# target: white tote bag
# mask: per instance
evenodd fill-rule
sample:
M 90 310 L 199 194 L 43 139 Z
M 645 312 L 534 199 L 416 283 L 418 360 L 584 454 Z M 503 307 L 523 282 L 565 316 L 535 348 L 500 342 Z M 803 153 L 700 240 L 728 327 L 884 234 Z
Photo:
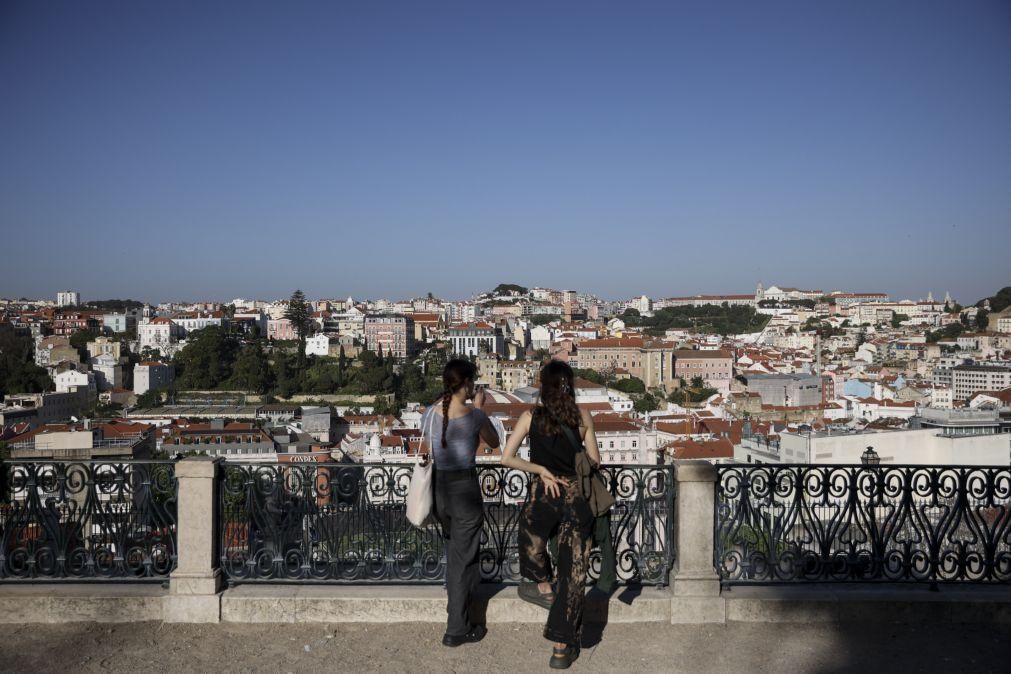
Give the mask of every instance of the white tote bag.
M 433 409 L 429 414 L 427 431 L 423 428 L 422 451 L 427 444 L 429 460 L 424 464 L 416 464 L 413 470 L 406 498 L 406 515 L 409 522 L 416 527 L 423 528 L 429 519 L 433 508 L 433 495 L 432 474 L 434 463 L 434 448 L 431 443 L 432 424 L 436 415 Z

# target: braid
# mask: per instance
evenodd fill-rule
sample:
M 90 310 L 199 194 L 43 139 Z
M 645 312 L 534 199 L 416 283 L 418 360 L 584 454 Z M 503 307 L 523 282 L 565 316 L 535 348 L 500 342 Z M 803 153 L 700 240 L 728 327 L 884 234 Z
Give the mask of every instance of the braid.
M 442 427 L 442 434 L 441 443 L 443 448 L 447 447 L 447 436 L 449 420 L 449 408 L 453 392 L 447 389 L 443 392 L 442 403 L 443 418 Z
M 469 361 L 457 358 L 449 361 L 443 371 L 443 394 L 442 398 L 443 424 L 442 447 L 447 447 L 447 437 L 449 422 L 449 412 L 451 400 L 454 394 L 475 380 L 477 371 L 475 365 Z

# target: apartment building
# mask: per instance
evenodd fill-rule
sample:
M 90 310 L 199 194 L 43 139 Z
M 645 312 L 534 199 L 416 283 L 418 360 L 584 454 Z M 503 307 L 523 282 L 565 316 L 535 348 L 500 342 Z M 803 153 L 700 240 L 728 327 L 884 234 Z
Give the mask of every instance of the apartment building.
M 822 404 L 822 378 L 817 375 L 791 374 L 747 374 L 745 379 L 748 392 L 756 393 L 760 396 L 762 404 L 767 405 L 793 407 L 816 406 Z
M 364 332 L 366 347 L 371 351 L 380 352 L 385 356 L 392 353 L 393 357 L 399 359 L 405 359 L 415 352 L 415 329 L 413 320 L 410 316 L 396 315 L 369 315 L 364 318 Z
M 56 305 L 59 307 L 72 306 L 77 306 L 81 304 L 81 297 L 79 292 L 66 290 L 58 292 L 57 295 Z
M 716 390 L 723 394 L 729 392 L 733 374 L 734 359 L 732 352 L 725 350 L 675 350 L 673 354 L 674 360 L 674 376 L 690 384 L 695 377 L 701 377 L 707 386 Z
M 628 337 L 624 338 L 608 338 L 582 341 L 577 345 L 578 366 L 602 372 L 612 371 L 617 368 L 625 369 L 631 376 L 641 379 L 648 388 L 661 387 L 668 389 L 674 388 L 677 380 L 674 374 L 674 351 L 672 343 L 659 340 L 650 340 L 640 337 Z
M 133 371 L 133 379 L 134 393 L 139 396 L 150 390 L 156 390 L 165 387 L 174 380 L 174 366 L 154 361 L 145 361 L 135 365 Z
M 997 391 L 1011 386 L 1011 365 L 959 365 L 951 369 L 953 395 L 955 400 L 966 400 L 975 393 L 982 391 Z
M 486 352 L 504 356 L 506 354 L 504 337 L 502 333 L 496 326 L 483 322 L 472 322 L 454 325 L 449 328 L 448 335 L 454 354 L 465 356 L 475 356 Z

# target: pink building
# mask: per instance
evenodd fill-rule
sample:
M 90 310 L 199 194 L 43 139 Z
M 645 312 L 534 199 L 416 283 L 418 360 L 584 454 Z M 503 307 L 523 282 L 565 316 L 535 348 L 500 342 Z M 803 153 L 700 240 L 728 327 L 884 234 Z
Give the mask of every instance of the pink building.
M 297 334 L 290 320 L 283 318 L 278 319 L 272 319 L 268 320 L 267 331 L 267 337 L 271 340 L 278 340 L 282 341 L 289 340 L 297 340 Z

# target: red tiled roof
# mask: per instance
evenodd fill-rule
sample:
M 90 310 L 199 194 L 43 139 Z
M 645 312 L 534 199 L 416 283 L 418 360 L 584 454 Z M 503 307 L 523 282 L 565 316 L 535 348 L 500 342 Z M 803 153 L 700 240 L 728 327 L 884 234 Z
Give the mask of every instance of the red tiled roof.
M 600 433 L 633 432 L 637 432 L 642 429 L 639 424 L 626 420 L 599 419 L 599 417 L 594 419 L 593 424 L 595 432 Z
M 705 441 L 680 440 L 667 444 L 666 451 L 676 459 L 710 459 L 733 458 L 734 454 L 734 447 L 730 440 L 723 438 Z
M 709 350 L 699 349 L 697 350 L 675 350 L 674 355 L 677 359 L 689 359 L 693 360 L 700 359 L 733 359 L 733 353 L 727 350 Z

